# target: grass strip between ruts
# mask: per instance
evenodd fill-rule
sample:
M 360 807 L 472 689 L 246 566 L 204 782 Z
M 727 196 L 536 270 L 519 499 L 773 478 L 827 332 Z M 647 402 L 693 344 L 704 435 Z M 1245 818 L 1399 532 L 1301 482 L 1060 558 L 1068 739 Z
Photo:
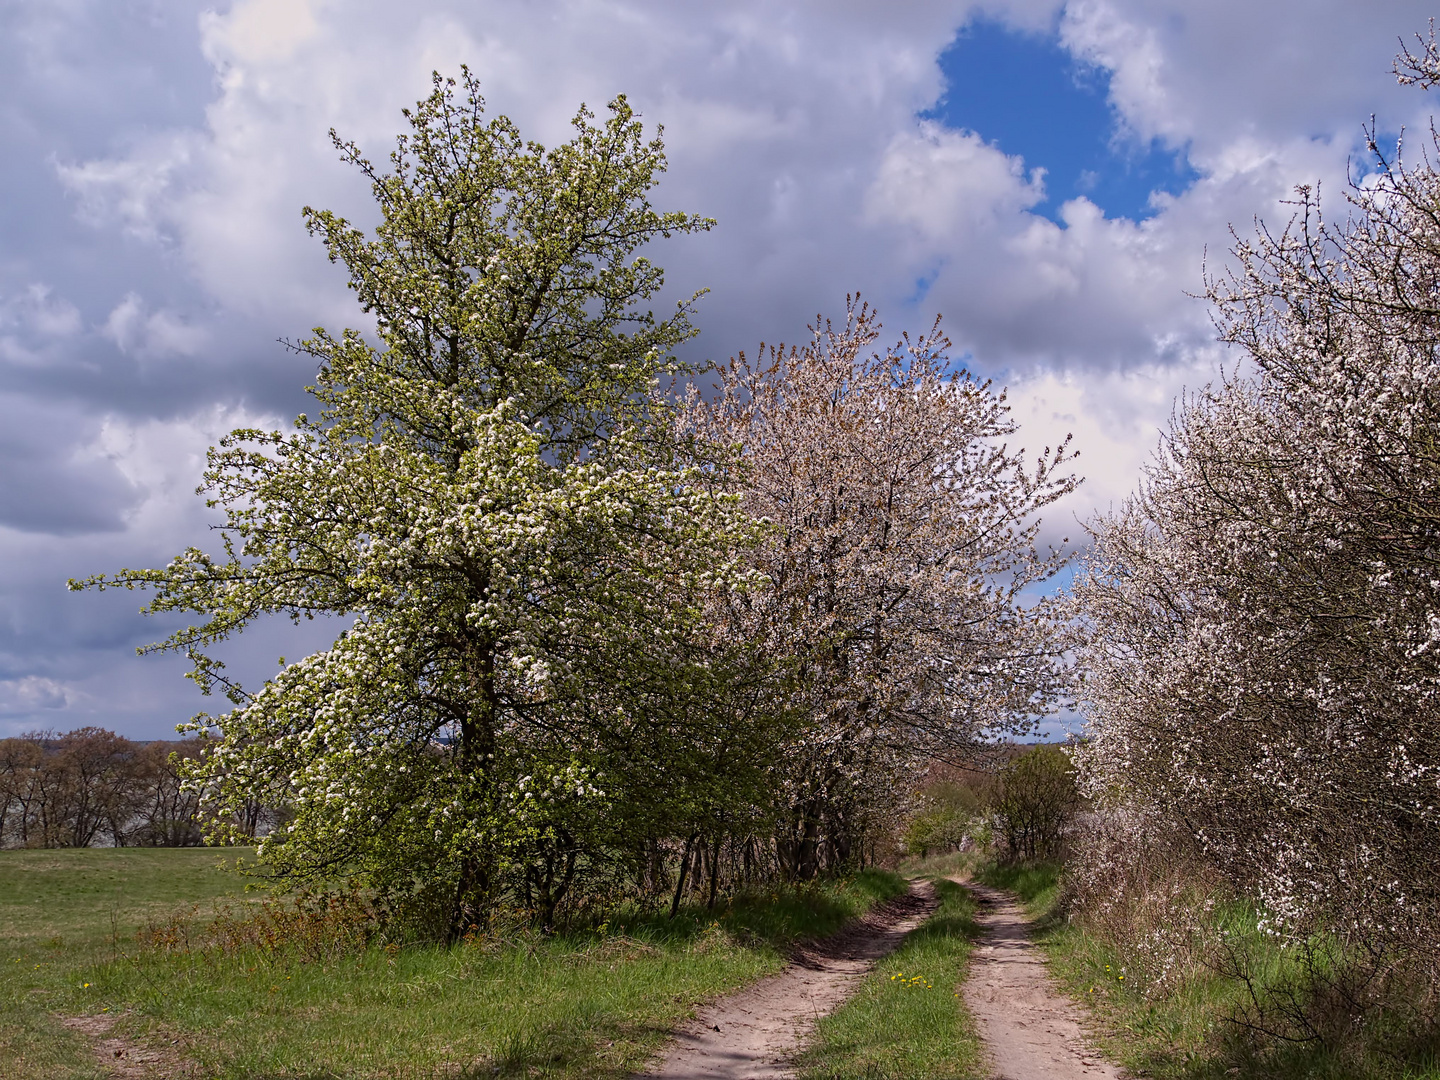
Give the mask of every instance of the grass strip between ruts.
M 977 1080 L 987 1075 L 980 1041 L 960 995 L 973 940 L 978 931 L 973 900 L 964 889 L 948 880 L 936 880 L 939 908 L 889 956 L 880 960 L 851 999 L 817 1025 L 814 1039 L 797 1063 L 803 1080 Z

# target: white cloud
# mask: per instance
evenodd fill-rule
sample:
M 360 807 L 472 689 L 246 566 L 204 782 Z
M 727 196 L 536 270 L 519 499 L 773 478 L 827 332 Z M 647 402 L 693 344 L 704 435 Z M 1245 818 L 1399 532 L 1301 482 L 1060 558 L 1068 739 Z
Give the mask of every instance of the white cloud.
M 1136 479 L 1157 448 L 1174 402 L 1182 393 L 1201 389 L 1216 379 L 1217 352 L 1209 350 L 1181 363 L 1148 365 L 1103 373 L 1044 370 L 1010 382 L 1007 400 L 1028 446 L 1056 445 L 1069 434 L 1079 455 L 1074 472 L 1085 479 L 1081 489 L 1047 512 L 1048 532 L 1078 540 L 1077 519 L 1084 521 L 1094 509 L 1104 512 L 1118 507 L 1135 488 Z
M 173 737 L 173 725 L 208 704 L 181 675 L 185 662 L 176 658 L 136 658 L 134 647 L 163 638 L 184 621 L 168 615 L 139 620 L 134 613 L 148 599 L 143 592 L 70 592 L 66 580 L 133 567 L 161 565 L 189 545 L 209 545 L 216 515 L 195 492 L 209 448 L 234 427 L 276 428 L 283 425 L 277 416 L 234 407 L 213 406 L 178 418 L 138 420 L 113 415 L 93 426 L 73 453 L 76 458 L 104 463 L 131 501 L 111 531 L 44 532 L 0 526 L 0 714 L 0 732 L 52 726 L 63 729 L 94 723 L 145 737 Z M 298 651 L 283 641 L 289 626 L 262 628 L 254 643 L 228 651 L 227 659 L 238 659 L 233 672 L 247 679 L 273 669 L 274 656 Z M 337 628 L 311 625 L 310 649 Z M 57 485 L 74 494 L 74 481 Z
M 1112 69 L 1111 98 L 1126 123 L 1142 137 L 1160 137 L 1177 144 L 1191 140 L 1193 153 L 1205 161 L 1245 136 L 1288 142 L 1298 136 L 1341 141 L 1353 148 L 1360 123 L 1376 111 L 1383 125 L 1413 124 L 1431 108 L 1421 96 L 1397 88 L 1389 72 L 1400 38 L 1424 30 L 1434 9 L 1416 0 L 1391 0 L 1382 7 L 1335 0 L 1221 0 L 1200 5 L 1186 0 L 1071 0 L 1060 22 L 1062 38 L 1077 56 Z
M 1022 159 L 1007 156 L 974 133 L 953 131 L 929 121 L 919 124 L 916 130 L 898 134 L 887 148 L 865 198 L 870 219 L 906 226 L 925 237 L 944 237 L 947 245 L 959 246 L 975 234 L 1004 220 L 1015 221 L 1022 212 L 1044 200 L 1043 179 L 1039 174 L 1026 178 Z
M 153 151 L 73 168 L 96 192 L 114 180 L 113 214 L 158 229 L 151 192 L 166 192 L 160 213 L 201 283 L 227 308 L 299 326 L 359 320 L 338 272 L 303 230 L 297 209 L 307 203 L 338 208 L 365 223 L 371 214 L 363 182 L 339 164 L 323 133 L 332 125 L 380 158 L 398 124 L 398 107 L 425 93 L 431 68 L 453 71 L 466 59 L 479 74 L 493 110 L 511 113 L 526 133 L 553 143 L 581 99 L 597 105 L 624 88 L 650 120 L 667 123 L 672 167 L 660 199 L 718 217 L 715 235 L 671 246 L 663 257 L 677 286 L 716 288 L 701 310 L 701 326 L 726 328 L 703 348 L 722 352 L 800 329 L 809 314 L 860 288 L 897 320 L 920 279 L 930 284 L 924 303 L 949 313 L 953 332 L 991 369 L 1039 364 L 1100 366 L 1148 363 L 1206 343 L 1209 324 L 1184 292 L 1199 287 L 1202 251 L 1224 251 L 1227 222 L 1269 212 L 1298 180 L 1341 177 L 1350 143 L 1304 135 L 1279 144 L 1188 90 L 1197 70 L 1213 72 L 1220 60 L 1203 35 L 1195 41 L 1174 29 L 1177 8 L 1160 2 L 1077 0 L 1063 10 L 1062 39 L 1080 58 L 1113 69 L 1112 96 L 1123 121 L 1141 135 L 1193 141 L 1205 179 L 1143 226 L 1106 219 L 1083 199 L 1064 208 L 1065 229 L 1028 213 L 1041 197 L 1043 176 L 984 142 L 988 135 L 948 131 L 914 118 L 941 90 L 935 58 L 968 14 L 964 5 L 913 3 L 890 8 L 740 4 L 693 10 L 652 2 L 453 3 L 443 0 L 404 11 L 371 0 L 304 5 L 248 0 L 202 20 L 202 43 L 219 79 L 204 131 L 176 132 L 168 155 Z M 1019 25 L 1041 26 L 1061 10 L 1054 3 L 999 4 L 986 9 Z
M 46 352 L 82 333 L 83 323 L 78 309 L 64 297 L 56 297 L 48 284 L 33 283 L 11 296 L 0 298 L 0 359 L 19 366 L 32 367 L 42 363 Z
M 78 696 L 63 683 L 46 677 L 29 675 L 20 678 L 0 680 L 0 717 L 18 714 L 29 715 L 42 710 L 60 710 L 71 704 Z
M 237 59 L 252 63 L 290 60 L 300 46 L 317 34 L 319 27 L 309 0 L 247 0 L 235 4 L 225 16 L 209 11 L 202 16 L 202 26 L 211 42 L 222 37 L 230 53 Z
M 0 550 L 12 557 L 0 562 L 24 578 L 28 564 L 14 552 L 21 549 L 34 554 L 31 537 L 39 536 L 49 552 L 87 549 L 97 543 L 117 557 L 124 550 L 151 552 L 144 559 L 164 561 L 178 548 L 201 541 L 211 514 L 193 492 L 205 465 L 205 452 L 225 433 L 237 427 L 287 427 L 275 415 L 219 404 L 179 417 L 137 419 L 114 414 L 99 418 L 87 417 L 64 403 L 27 401 L 17 395 L 0 393 L 0 413 L 11 420 L 0 433 L 0 458 L 7 462 L 6 480 L 0 487 Z
M 128 480 L 146 492 L 146 499 L 136 516 L 148 519 L 135 530 L 137 540 L 149 543 L 155 529 L 171 522 L 164 544 L 181 544 L 181 537 L 202 529 L 214 516 L 195 495 L 195 487 L 206 464 L 206 452 L 226 434 L 238 428 L 266 430 L 289 429 L 289 422 L 271 413 L 258 412 L 239 406 L 218 404 L 179 418 L 135 420 L 112 415 L 103 421 L 92 445 L 105 455 Z
M 182 172 L 191 162 L 196 140 L 191 133 L 171 133 L 141 141 L 126 157 L 97 159 L 74 164 L 56 163 L 55 168 L 60 182 L 78 199 L 78 214 L 83 221 L 98 227 L 118 225 L 128 233 L 143 240 L 158 241 L 165 238 L 170 201 L 173 197 L 176 174 Z
M 913 120 L 942 91 L 935 58 L 970 12 L 966 3 L 735 5 L 684 8 L 645 0 L 555 0 L 523 6 L 443 0 L 402 9 L 372 0 L 314 3 L 243 0 L 201 20 L 202 44 L 219 80 L 204 129 L 159 135 L 127 155 L 68 166 L 61 173 L 93 219 L 107 216 L 151 237 L 174 232 L 188 265 L 216 299 L 238 311 L 311 322 L 355 318 L 340 278 L 302 228 L 297 209 L 306 202 L 369 217 L 364 184 L 338 164 L 324 134 L 332 126 L 383 156 L 402 105 L 425 93 L 430 70 L 472 63 L 495 110 L 512 114 L 526 133 L 554 142 L 581 99 L 597 105 L 623 88 L 651 119 L 668 123 L 673 169 L 661 196 L 718 216 L 722 228 L 674 262 L 675 280 L 715 286 L 716 322 L 770 335 L 782 310 L 809 311 L 857 286 L 888 305 L 911 294 L 914 278 L 935 278 L 931 296 L 966 322 L 968 338 L 996 365 L 1025 360 L 1101 364 L 1149 362 L 1156 325 L 1179 317 L 1190 332 L 1204 323 L 1184 313 L 1183 291 L 1197 285 L 1200 251 L 1226 245 L 1225 224 L 1273 209 L 1296 181 L 1340 178 L 1369 106 L 1390 99 L 1384 69 L 1404 12 L 1393 29 L 1347 7 L 1319 15 L 1295 0 L 1245 6 L 1157 0 L 986 3 L 982 9 L 1019 27 L 1042 28 L 1058 16 L 1062 40 L 1079 58 L 1112 70 L 1111 98 L 1123 123 L 1140 136 L 1186 143 L 1205 177 L 1200 190 L 1172 201 L 1146 230 L 1098 219 L 1085 203 L 1069 208 L 1066 231 L 1030 219 L 1041 178 L 975 137 Z M 1337 81 L 1330 54 L 1353 61 Z
M 1397 91 L 1387 73 L 1397 36 L 1423 27 L 1428 11 L 1407 0 L 1376 10 L 1338 0 L 1175 0 L 797 1 L 682 5 L 664 0 L 427 0 L 403 6 L 377 0 L 240 0 L 191 24 L 208 69 L 172 94 L 205 102 L 203 117 L 132 124 L 115 136 L 60 145 L 48 160 L 79 218 L 116 242 L 123 272 L 137 250 L 160 254 L 109 289 L 63 299 L 33 282 L 70 280 L 34 270 L 40 250 L 9 253 L 0 269 L 0 363 L 16 388 L 0 397 L 14 461 L 30 454 L 33 488 L 0 535 L 0 625 L 54 625 L 32 642 L 0 637 L 1 675 L 50 680 L 101 701 L 107 684 L 135 715 L 154 690 L 137 674 L 126 647 L 156 634 L 105 598 L 57 598 L 47 591 L 72 573 L 156 562 L 205 537 L 206 511 L 192 493 L 209 441 L 250 417 L 235 401 L 280 399 L 276 386 L 304 384 L 303 366 L 250 362 L 273 355 L 275 335 L 301 336 L 311 325 L 364 325 L 343 278 L 302 226 L 301 205 L 333 208 L 366 227 L 374 222 L 366 182 L 339 163 L 325 133 L 333 126 L 382 162 L 402 121 L 398 110 L 428 92 L 430 72 L 472 65 L 493 111 L 511 114 L 526 136 L 554 144 L 582 99 L 597 108 L 623 90 L 651 124 L 664 122 L 672 167 L 655 201 L 717 217 L 715 233 L 671 242 L 656 253 L 678 294 L 714 287 L 700 308 L 700 354 L 715 357 L 762 340 L 796 339 L 816 311 L 837 312 L 847 291 L 862 289 L 897 331 L 944 311 L 948 331 L 977 368 L 1006 379 L 1027 446 L 1074 432 L 1087 485 L 1049 516 L 1061 532 L 1129 492 L 1180 387 L 1209 382 L 1218 354 L 1204 304 L 1185 295 L 1202 289 L 1201 258 L 1222 266 L 1232 221 L 1244 232 L 1256 213 L 1275 222 L 1293 185 L 1321 178 L 1334 196 L 1370 112 L 1391 128 L 1424 116 L 1426 98 Z M 1201 179 L 1143 223 L 1107 218 L 1085 198 L 1062 207 L 1062 226 L 1034 214 L 1044 176 L 993 146 L 997 132 L 952 132 L 915 119 L 944 90 L 936 58 L 974 10 L 1019 27 L 1058 31 L 1076 57 L 1112 70 L 1111 101 L 1129 135 L 1185 146 Z M 98 26 L 81 5 L 45 16 L 44 62 L 35 79 L 68 86 L 66 43 Z M 81 625 L 109 626 L 103 669 L 82 684 L 74 673 L 101 654 Z M 67 485 L 73 499 L 44 503 L 45 490 Z M 50 672 L 40 649 L 73 667 Z M 169 387 L 189 385 L 182 408 Z
M 1167 64 L 1155 27 L 1126 20 L 1113 6 L 1100 0 L 1077 0 L 1066 5 L 1060 24 L 1061 41 L 1076 58 L 1110 72 L 1110 99 L 1128 132 L 1144 140 L 1160 138 L 1178 146 L 1191 135 L 1173 109 L 1163 75 Z
M 175 314 L 164 310 L 147 313 L 139 296 L 132 291 L 108 315 L 102 333 L 115 343 L 122 353 L 132 354 L 144 360 L 170 356 L 195 356 L 206 343 L 207 334 L 203 328 L 188 324 Z
M 79 332 L 82 324 L 78 309 L 66 299 L 55 296 L 49 286 L 37 283 L 29 286 L 19 294 L 0 304 L 0 326 L 11 325 L 20 327 L 43 339 L 61 339 L 71 337 Z

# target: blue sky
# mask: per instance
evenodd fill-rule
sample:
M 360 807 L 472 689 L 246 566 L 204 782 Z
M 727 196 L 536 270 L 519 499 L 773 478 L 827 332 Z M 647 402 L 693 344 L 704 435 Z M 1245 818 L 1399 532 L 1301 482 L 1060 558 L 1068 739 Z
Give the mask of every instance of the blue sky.
M 938 104 L 922 113 L 954 128 L 973 131 L 1007 154 L 1021 156 L 1027 169 L 1043 169 L 1046 198 L 1034 210 L 1059 223 L 1059 205 L 1080 195 L 1102 207 L 1107 216 L 1140 220 L 1153 216 L 1152 192 L 1181 193 L 1198 178 L 1184 149 L 1131 132 L 1109 100 L 1110 70 L 1076 58 L 1061 42 L 1057 25 L 1038 30 L 1011 27 L 984 17 L 967 24 L 937 58 L 945 84 Z
M 210 544 L 210 516 L 194 493 L 206 448 L 233 426 L 280 426 L 304 407 L 309 364 L 276 344 L 320 326 L 364 325 L 340 274 L 302 227 L 301 206 L 326 206 L 367 221 L 367 187 L 337 160 L 325 134 L 333 126 L 380 157 L 434 69 L 477 71 L 493 111 L 509 114 L 528 137 L 557 142 L 580 101 L 597 107 L 621 91 L 665 131 L 671 162 L 657 201 L 716 217 L 716 230 L 657 248 L 674 297 L 704 288 L 695 354 L 719 359 L 763 341 L 797 340 L 817 312 L 836 314 L 856 289 L 882 310 L 890 333 L 923 328 L 940 311 L 960 357 L 1007 386 L 1023 444 L 1039 448 L 1073 432 L 1087 484 L 1046 518 L 1046 538 L 1081 537 L 1081 521 L 1128 493 L 1180 389 L 1209 381 L 1222 359 L 1198 291 L 1203 257 L 1222 265 L 1232 222 L 1283 221 L 1292 185 L 1320 181 L 1337 197 L 1372 112 L 1385 130 L 1425 131 L 1432 99 L 1397 87 L 1389 69 L 1399 36 L 1423 29 L 1430 11 L 1406 0 L 1375 9 L 1340 0 L 1002 0 L 881 4 L 803 0 L 681 5 L 665 0 L 414 0 L 10 0 L 0 13 L 0 523 L 0 734 L 94 723 L 157 738 L 207 704 L 180 675 L 183 664 L 133 653 L 174 625 L 138 617 L 139 594 L 68 593 L 66 579 L 123 566 L 160 565 L 189 544 Z M 253 682 L 284 656 L 324 645 L 328 627 L 264 627 L 230 649 L 233 672 Z

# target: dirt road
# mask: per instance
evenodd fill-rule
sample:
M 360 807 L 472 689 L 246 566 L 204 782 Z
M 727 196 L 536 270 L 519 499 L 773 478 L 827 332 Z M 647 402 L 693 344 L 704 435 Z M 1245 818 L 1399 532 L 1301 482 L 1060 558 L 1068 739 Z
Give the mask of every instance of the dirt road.
M 817 1020 L 842 1004 L 877 959 L 887 954 L 935 908 L 933 888 L 918 882 L 908 895 L 880 907 L 852 927 L 808 951 L 780 973 L 708 1007 L 677 1038 L 651 1077 L 661 1080 L 777 1080 L 795 1075 L 788 1063 Z M 1058 993 L 1049 980 L 1043 959 L 1030 940 L 1030 924 L 1018 902 L 1005 892 L 955 878 L 978 898 L 980 934 L 962 995 L 985 1044 L 997 1080 L 1122 1080 L 1125 1074 L 1090 1051 L 1081 1026 L 1079 1008 Z
M 998 1080 L 1120 1080 L 1125 1074 L 1090 1051 L 1082 1029 L 1078 1007 L 1060 995 L 1050 983 L 1043 959 L 1030 940 L 1030 924 L 1017 900 L 1005 892 L 955 878 L 976 896 L 980 906 L 976 919 L 984 929 L 971 958 L 970 974 L 963 988 L 963 997 L 989 1052 Z
M 919 925 L 936 906 L 932 885 L 916 882 L 909 894 L 881 905 L 846 930 L 804 951 L 783 971 L 706 1008 L 680 1034 L 655 1071 L 647 1075 L 665 1080 L 772 1080 L 795 1075 L 788 1062 L 818 1018 L 831 1012 L 853 992 L 854 986 L 879 958 L 896 949 L 905 934 Z

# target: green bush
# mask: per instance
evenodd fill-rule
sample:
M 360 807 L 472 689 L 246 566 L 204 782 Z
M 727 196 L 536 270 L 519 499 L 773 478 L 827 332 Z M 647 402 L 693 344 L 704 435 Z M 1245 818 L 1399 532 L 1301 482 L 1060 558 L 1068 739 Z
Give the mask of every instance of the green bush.
M 995 805 L 996 830 L 1003 849 L 1001 856 L 1013 862 L 1053 859 L 1060 857 L 1066 835 L 1079 805 L 1074 766 L 1068 754 L 1058 746 L 1041 745 L 1026 751 L 1011 760 L 1001 772 L 1001 791 Z

